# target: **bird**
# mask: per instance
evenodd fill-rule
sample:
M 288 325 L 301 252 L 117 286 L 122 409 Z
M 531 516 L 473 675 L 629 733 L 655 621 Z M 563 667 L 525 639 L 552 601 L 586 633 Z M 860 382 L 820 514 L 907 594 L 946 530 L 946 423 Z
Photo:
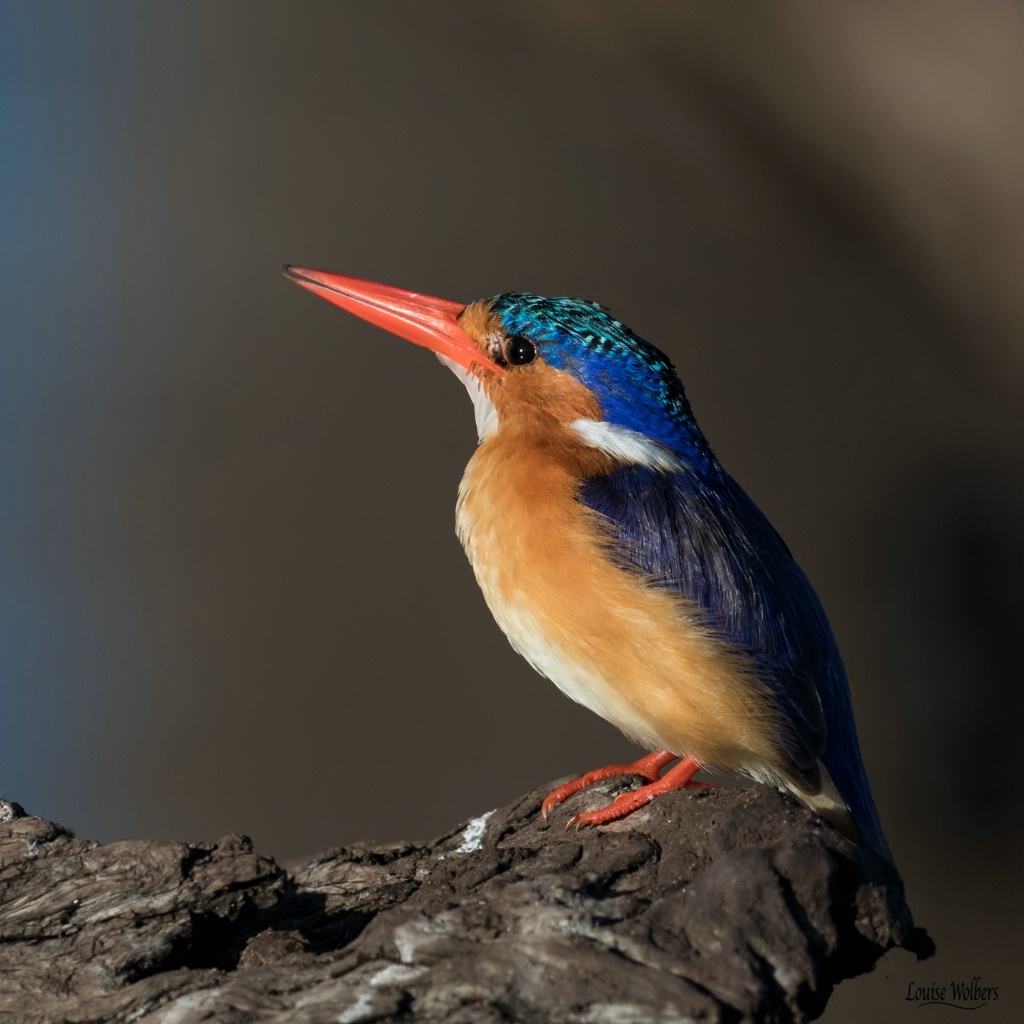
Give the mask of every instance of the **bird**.
M 464 303 L 325 271 L 285 264 L 287 278 L 352 314 L 433 352 L 465 385 L 474 406 L 478 443 L 459 486 L 455 527 L 490 612 L 514 649 L 569 697 L 606 719 L 651 753 L 629 764 L 608 765 L 557 787 L 541 805 L 544 817 L 570 796 L 606 777 L 635 773 L 646 781 L 602 808 L 575 814 L 566 825 L 601 825 L 624 817 L 667 791 L 707 785 L 693 778 L 703 768 L 728 772 L 789 792 L 853 840 L 892 862 L 859 749 L 846 673 L 830 624 L 813 587 L 768 519 L 720 464 L 694 417 L 683 386 L 670 359 L 594 301 L 511 291 Z

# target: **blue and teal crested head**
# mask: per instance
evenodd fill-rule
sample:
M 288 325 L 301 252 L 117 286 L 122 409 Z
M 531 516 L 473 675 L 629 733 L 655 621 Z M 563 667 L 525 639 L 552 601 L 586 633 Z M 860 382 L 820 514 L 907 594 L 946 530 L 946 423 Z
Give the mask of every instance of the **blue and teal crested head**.
M 476 343 L 486 342 L 486 351 L 497 362 L 514 372 L 518 346 L 533 359 L 580 382 L 595 399 L 604 423 L 642 436 L 678 454 L 690 468 L 710 467 L 715 461 L 695 421 L 681 383 L 668 357 L 610 314 L 607 308 L 593 301 L 567 297 L 550 298 L 527 293 L 504 293 L 471 305 L 489 312 L 490 329 Z

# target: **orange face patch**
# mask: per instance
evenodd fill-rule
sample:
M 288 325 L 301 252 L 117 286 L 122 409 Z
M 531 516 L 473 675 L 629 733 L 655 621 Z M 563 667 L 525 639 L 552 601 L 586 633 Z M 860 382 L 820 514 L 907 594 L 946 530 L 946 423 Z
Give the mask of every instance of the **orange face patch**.
M 517 432 L 526 431 L 536 437 L 547 435 L 552 443 L 563 430 L 562 425 L 578 419 L 600 420 L 602 416 L 600 405 L 586 386 L 572 376 L 545 364 L 540 354 L 529 365 L 511 366 L 501 378 L 492 378 L 487 381 L 488 396 L 495 405 L 502 428 Z M 493 313 L 487 299 L 470 303 L 459 317 L 459 325 L 474 341 L 483 355 L 492 360 L 505 362 L 504 353 L 509 337 L 500 321 Z M 577 439 L 572 442 L 573 449 L 581 447 Z
M 499 319 L 492 313 L 490 300 L 482 299 L 471 303 L 458 315 L 458 324 L 475 343 L 483 355 L 490 359 L 501 354 L 500 345 L 506 336 Z

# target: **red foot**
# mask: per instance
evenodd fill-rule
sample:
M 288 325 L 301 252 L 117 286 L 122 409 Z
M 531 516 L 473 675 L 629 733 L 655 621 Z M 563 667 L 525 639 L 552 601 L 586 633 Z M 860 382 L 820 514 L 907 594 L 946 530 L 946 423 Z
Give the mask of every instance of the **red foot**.
M 620 819 L 664 793 L 674 789 L 695 788 L 713 788 L 709 784 L 692 781 L 692 777 L 703 767 L 700 762 L 689 756 L 685 757 L 662 777 L 659 772 L 677 756 L 666 750 L 658 750 L 628 765 L 611 765 L 588 773 L 559 787 L 547 796 L 542 805 L 541 814 L 546 820 L 552 808 L 582 789 L 611 776 L 626 774 L 637 774 L 649 780 L 649 784 L 619 796 L 610 804 L 595 811 L 585 812 L 570 818 L 565 827 L 602 824 Z
M 653 783 L 659 779 L 661 771 L 667 764 L 676 759 L 676 755 L 666 750 L 658 750 L 630 764 L 622 765 L 611 765 L 594 770 L 557 788 L 546 797 L 541 808 L 542 817 L 546 819 L 553 808 L 580 790 L 606 778 L 618 775 L 634 774 L 642 776 Z
M 566 827 L 603 824 L 621 819 L 664 793 L 677 789 L 698 788 L 714 788 L 710 784 L 692 781 L 692 777 L 703 767 L 701 763 L 692 757 L 687 756 L 660 778 L 655 781 L 636 790 L 619 795 L 612 803 L 594 811 L 581 813 L 570 819 Z

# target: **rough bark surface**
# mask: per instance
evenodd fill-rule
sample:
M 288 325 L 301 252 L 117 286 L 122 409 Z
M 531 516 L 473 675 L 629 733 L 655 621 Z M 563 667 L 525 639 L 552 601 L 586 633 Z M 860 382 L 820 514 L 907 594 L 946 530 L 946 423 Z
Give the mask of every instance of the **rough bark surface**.
M 570 800 L 544 824 L 538 815 L 542 789 L 432 841 L 332 849 L 286 871 L 240 835 L 196 845 L 138 839 L 98 845 L 0 800 L 0 1020 L 9 1022 L 219 1022 L 508 1021 L 545 1022 L 791 1021 L 819 1016 L 836 982 L 869 970 L 885 950 L 900 946 L 928 956 L 931 940 L 913 925 L 900 880 L 887 864 L 855 846 L 788 797 L 767 788 L 706 790 L 671 793 L 622 822 L 595 830 L 563 831 L 568 815 L 622 790 L 623 782 L 602 784 Z

